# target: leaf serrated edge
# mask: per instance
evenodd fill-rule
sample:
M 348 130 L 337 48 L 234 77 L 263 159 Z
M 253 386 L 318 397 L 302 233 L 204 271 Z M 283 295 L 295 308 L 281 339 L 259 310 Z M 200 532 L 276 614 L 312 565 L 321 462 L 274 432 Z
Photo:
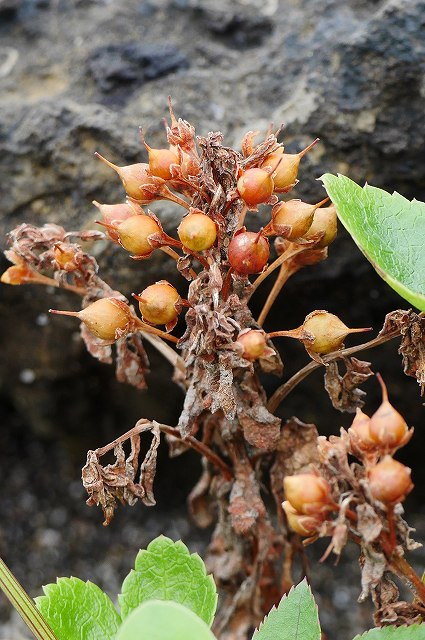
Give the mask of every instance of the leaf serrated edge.
M 256 635 L 260 632 L 267 620 L 270 615 L 271 614 L 280 610 L 288 599 L 298 588 L 302 587 L 304 590 L 305 586 L 314 604 L 317 618 L 317 622 L 320 630 L 320 621 L 319 617 L 318 606 L 315 600 L 311 587 L 305 578 L 299 583 L 291 587 L 288 593 L 283 595 L 277 606 L 275 604 L 266 616 L 265 614 L 263 619 L 257 628 L 256 628 L 252 637 L 252 640 L 255 640 Z
M 387 633 L 389 629 L 389 633 L 393 635 L 397 634 L 398 630 L 405 630 L 407 629 L 415 631 L 422 628 L 424 632 L 424 639 L 425 637 L 425 623 L 419 623 L 421 624 L 405 625 L 401 625 L 397 627 L 392 626 L 382 627 L 377 627 L 370 629 L 366 631 L 360 635 L 356 635 L 353 640 L 367 640 L 368 635 L 375 636 L 377 632 Z

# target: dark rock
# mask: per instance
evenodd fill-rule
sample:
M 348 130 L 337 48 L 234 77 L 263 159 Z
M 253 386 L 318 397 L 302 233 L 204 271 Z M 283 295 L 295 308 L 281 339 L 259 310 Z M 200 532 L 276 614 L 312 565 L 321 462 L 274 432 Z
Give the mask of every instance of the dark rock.
M 129 90 L 136 87 L 141 88 L 145 82 L 151 81 L 182 69 L 188 69 L 189 63 L 185 56 L 174 47 L 166 45 L 150 45 L 132 42 L 121 45 L 108 45 L 97 48 L 92 53 L 88 61 L 88 69 L 100 91 L 106 93 L 119 92 L 124 102 L 130 98 Z

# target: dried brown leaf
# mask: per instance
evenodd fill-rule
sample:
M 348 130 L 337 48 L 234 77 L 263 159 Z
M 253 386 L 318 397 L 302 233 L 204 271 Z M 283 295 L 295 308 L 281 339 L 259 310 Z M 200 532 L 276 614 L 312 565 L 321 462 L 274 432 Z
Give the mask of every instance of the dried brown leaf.
M 341 412 L 355 413 L 357 407 L 361 407 L 364 405 L 363 396 L 367 394 L 357 387 L 363 383 L 373 374 L 369 362 L 359 360 L 354 357 L 344 359 L 346 371 L 342 377 L 339 372 L 338 362 L 334 360 L 329 363 L 325 371 L 325 388 L 329 395 L 333 406 Z
M 416 379 L 421 388 L 421 395 L 423 395 L 425 387 L 425 318 L 412 311 L 410 314 L 410 324 L 402 329 L 402 338 L 399 352 L 402 356 L 404 374 L 417 378 Z
M 387 562 L 383 553 L 373 549 L 371 545 L 364 545 L 362 548 L 362 553 L 359 560 L 361 571 L 361 580 L 362 590 L 358 600 L 360 603 L 365 601 L 370 592 L 374 590 L 381 581 L 387 566 Z
M 381 532 L 383 527 L 383 523 L 381 519 L 370 504 L 366 503 L 363 503 L 358 505 L 356 510 L 358 519 L 356 528 L 366 544 L 372 543 L 377 539 Z
M 136 334 L 129 334 L 116 342 L 116 376 L 118 381 L 127 383 L 139 389 L 143 389 L 147 387 L 145 378 L 145 374 L 149 372 L 149 362 L 140 335 Z
M 112 519 L 117 501 L 133 505 L 140 498 L 146 506 L 154 505 L 153 485 L 156 469 L 157 451 L 160 441 L 160 426 L 155 421 L 139 420 L 133 429 L 103 448 L 88 452 L 86 464 L 82 470 L 82 476 L 83 484 L 89 496 L 87 500 L 88 505 L 101 505 L 105 519 L 103 525 L 108 525 Z M 140 466 L 140 474 L 137 482 L 136 477 L 139 467 L 140 443 L 140 434 L 149 430 L 153 437 L 151 444 Z M 116 461 L 103 467 L 100 461 L 101 457 L 113 449 Z M 123 446 L 124 441 L 129 441 L 131 448 L 130 454 L 126 458 Z

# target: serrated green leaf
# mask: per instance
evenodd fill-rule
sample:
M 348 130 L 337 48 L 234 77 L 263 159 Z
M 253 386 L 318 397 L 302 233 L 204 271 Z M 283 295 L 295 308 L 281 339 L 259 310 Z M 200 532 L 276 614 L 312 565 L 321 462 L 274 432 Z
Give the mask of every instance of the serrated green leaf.
M 382 278 L 400 295 L 420 310 L 425 311 L 425 203 L 416 200 L 410 201 L 396 192 L 392 194 L 380 189 L 366 184 L 363 188 L 345 176 L 326 174 L 321 177 L 327 192 L 336 207 L 339 218 L 358 246 L 369 260 Z
M 216 640 L 209 628 L 198 616 L 185 606 L 172 601 L 151 600 L 142 604 L 125 619 L 117 635 L 116 640 Z
M 164 536 L 160 536 L 151 542 L 146 550 L 139 551 L 135 563 L 135 567 L 125 579 L 122 586 L 122 591 L 118 598 L 123 619 L 146 600 L 172 600 L 186 606 L 197 614 L 207 624 L 211 626 L 217 606 L 217 596 L 215 584 L 212 576 L 207 575 L 204 563 L 198 554 L 190 554 L 188 549 L 181 541 L 175 542 Z
M 57 583 L 47 585 L 42 588 L 46 595 L 35 598 L 36 605 L 39 610 L 60 640 L 113 640 L 121 622 L 121 619 L 109 597 L 94 583 L 86 582 L 74 577 L 66 578 L 57 578 Z
M 409 626 L 395 627 L 391 626 L 379 628 L 375 628 L 368 631 L 361 635 L 356 636 L 353 640 L 425 640 L 425 624 L 416 624 Z
M 317 607 L 309 586 L 304 579 L 300 584 L 290 590 L 289 594 L 282 598 L 277 608 L 273 608 L 253 636 L 252 640 L 320 640 L 321 636 L 321 631 L 318 616 Z

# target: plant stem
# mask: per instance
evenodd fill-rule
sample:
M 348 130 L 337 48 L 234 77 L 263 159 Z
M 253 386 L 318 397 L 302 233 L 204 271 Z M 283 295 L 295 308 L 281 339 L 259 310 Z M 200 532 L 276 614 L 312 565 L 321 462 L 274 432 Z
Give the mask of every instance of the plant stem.
M 210 461 L 215 466 L 221 470 L 226 480 L 233 480 L 233 473 L 230 467 L 216 454 L 206 445 L 192 436 L 189 436 L 183 439 L 178 429 L 166 425 L 160 424 L 159 427 L 161 431 L 177 438 L 188 445 Z
M 59 640 L 35 605 L 33 601 L 0 557 L 0 587 L 32 633 L 38 640 Z
M 268 401 L 267 408 L 270 412 L 274 413 L 280 404 L 295 387 L 311 373 L 316 369 L 323 365 L 315 361 L 311 361 L 304 367 L 295 374 L 286 382 L 277 389 Z M 352 354 L 378 346 L 400 335 L 400 330 L 387 333 L 383 335 L 379 335 L 375 338 L 365 343 L 331 353 L 323 358 L 324 364 L 336 359 L 341 359 Z
M 148 325 L 139 319 L 138 318 L 136 324 L 140 331 L 144 333 L 150 333 L 166 340 L 176 343 L 180 340 L 174 336 L 152 326 Z
M 277 258 L 257 277 L 253 283 L 249 293 L 249 297 L 251 297 L 261 283 L 276 269 L 289 258 L 302 252 L 306 250 L 304 246 L 301 250 L 298 246 L 295 250 L 293 246 L 290 246 Z
M 179 369 L 182 374 L 186 374 L 186 368 L 183 360 L 180 355 L 157 335 L 149 332 L 141 331 L 142 337 L 152 344 L 175 368 Z

